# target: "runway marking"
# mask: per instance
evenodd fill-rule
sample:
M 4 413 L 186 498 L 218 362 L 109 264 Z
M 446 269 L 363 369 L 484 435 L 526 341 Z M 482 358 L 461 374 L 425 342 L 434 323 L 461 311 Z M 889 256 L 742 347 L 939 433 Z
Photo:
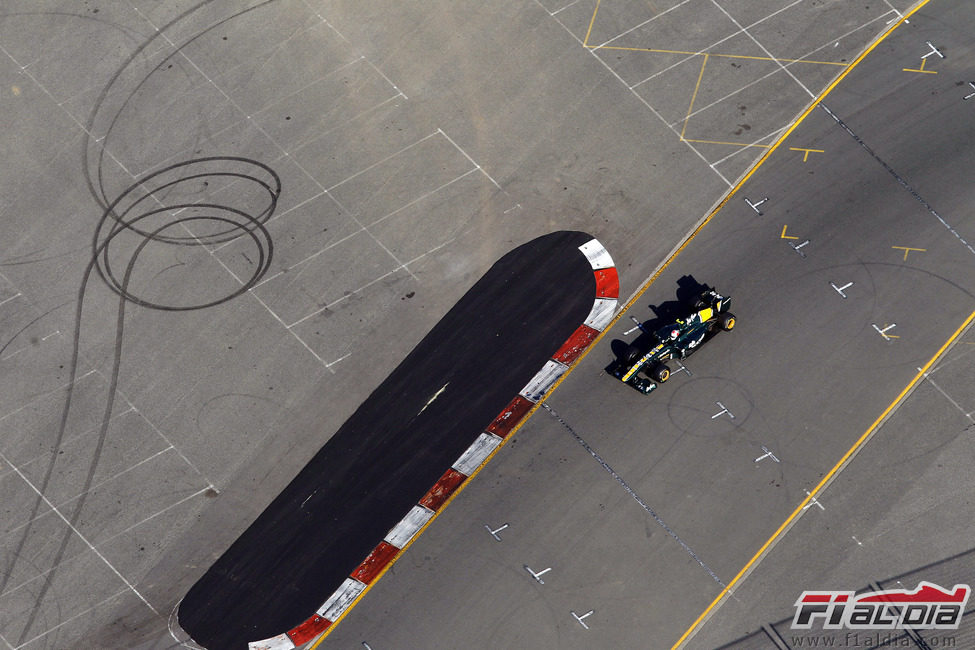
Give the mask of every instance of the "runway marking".
M 588 625 L 584 621 L 584 619 L 590 616 L 595 612 L 592 609 L 582 615 L 576 614 L 574 610 L 570 612 L 573 617 L 586 629 L 590 629 Z
M 704 54 L 702 63 L 696 84 L 694 88 L 689 106 L 683 124 L 680 134 L 680 139 L 684 141 L 687 124 L 691 116 L 696 98 L 702 81 L 709 56 L 708 54 Z
M 713 57 L 767 61 L 779 64 L 778 68 L 709 105 L 694 111 L 691 115 L 701 112 L 758 83 L 776 72 L 783 71 L 788 75 L 811 97 L 816 97 L 788 70 L 788 66 L 798 63 L 841 66 L 849 69 L 849 64 L 843 62 L 811 60 L 807 57 L 826 48 L 828 44 L 816 48 L 806 55 L 796 59 L 774 57 L 748 30 L 802 2 L 797 0 L 744 27 L 713 0 L 713 4 L 740 29 L 736 32 L 699 51 L 676 50 L 615 46 L 608 44 L 634 31 L 686 3 L 686 0 L 594 47 L 588 43 L 599 6 L 594 10 L 585 39 L 579 42 L 593 53 L 601 49 L 687 55 L 685 59 L 666 67 L 643 80 L 631 85 L 621 78 L 607 63 L 597 56 L 607 69 L 631 90 L 681 64 L 691 57 L 706 54 Z M 754 56 L 716 53 L 710 51 L 726 41 L 743 33 L 769 56 Z M 768 148 L 760 143 L 763 138 L 750 143 L 685 138 L 688 117 L 684 118 L 680 141 L 690 144 L 704 144 L 739 147 L 741 151 L 747 148 Z M 891 12 L 885 12 L 831 41 L 835 48 L 842 39 L 871 25 Z M 695 147 L 691 146 L 692 151 L 707 162 L 710 168 L 730 186 L 734 186 L 718 171 L 717 166 L 725 161 L 727 157 L 715 161 L 707 160 Z M 637 94 L 638 98 L 659 118 L 664 119 L 649 103 Z M 578 39 L 565 25 L 556 19 L 574 37 Z M 672 130 L 676 130 L 676 124 L 667 124 Z M 768 137 L 773 137 L 781 130 L 775 130 Z M 553 18 L 554 12 L 548 12 Z
M 0 460 L 9 465 L 22 481 L 28 485 L 38 498 L 46 504 L 50 509 L 85 545 L 95 556 L 99 558 L 110 571 L 126 586 L 126 590 L 131 592 L 158 617 L 160 614 L 149 602 L 132 583 L 127 580 L 121 573 L 80 531 L 26 476 L 20 469 L 7 459 L 7 457 L 0 451 Z
M 931 74 L 938 74 L 937 71 L 925 70 L 926 58 L 922 57 L 921 65 L 918 69 L 904 68 L 903 67 L 902 71 L 922 73 Z
M 824 150 L 813 149 L 803 148 L 790 147 L 790 150 L 796 151 L 800 151 L 804 152 L 803 158 L 803 162 L 806 162 L 808 159 L 809 153 L 825 153 Z
M 756 202 L 751 201 L 748 197 L 744 197 L 744 200 L 747 205 L 755 211 L 758 216 L 763 216 L 764 213 L 760 210 L 760 206 L 769 200 L 769 197 L 765 197 L 762 199 Z
M 588 42 L 599 8 L 601 0 L 597 0 L 597 2 L 592 16 L 584 39 L 582 43 L 584 47 L 588 47 Z
M 773 533 L 728 584 L 692 623 L 673 645 L 672 650 L 676 650 L 696 633 L 705 620 L 724 602 L 726 596 L 733 595 L 732 590 L 765 556 L 772 547 L 801 515 L 810 498 L 820 492 L 857 452 L 896 406 L 914 387 L 922 375 L 918 374 L 846 453 L 812 491 Z M 680 253 L 744 184 L 768 159 L 775 150 L 805 119 L 847 76 L 862 61 L 902 23 L 927 4 L 929 0 L 921 0 L 910 12 L 892 25 L 856 58 L 804 111 L 773 146 L 749 171 L 729 193 L 675 251 L 626 305 L 621 314 L 641 296 Z M 975 319 L 973 311 L 964 322 L 921 370 L 927 371 L 949 346 Z
M 759 549 L 732 580 L 692 624 L 673 646 L 675 650 L 695 633 L 700 625 L 715 609 L 731 591 L 765 556 L 770 549 L 799 518 L 804 511 L 812 504 L 816 496 L 822 492 L 862 448 L 885 421 L 894 409 L 916 386 L 922 378 L 926 378 L 929 370 L 951 345 L 969 326 L 975 319 L 973 311 L 923 367 L 919 368 L 916 375 L 829 471 L 805 498 Z
M 825 510 L 824 506 L 807 490 L 803 490 L 807 495 L 807 499 L 808 503 L 803 507 L 803 511 L 814 505 L 816 506 L 821 510 Z
M 574 438 L 623 488 L 684 550 L 690 556 L 709 574 L 712 579 L 720 585 L 725 586 L 725 584 L 703 560 L 695 553 L 693 549 L 670 528 L 662 519 L 625 481 L 619 474 L 615 472 L 589 444 L 575 432 L 569 424 L 545 402 L 540 405 L 567 430 Z
M 897 335 L 887 334 L 888 331 L 893 328 L 896 327 L 896 323 L 887 324 L 882 328 L 878 327 L 875 323 L 872 323 L 872 326 L 885 340 L 890 341 L 893 339 L 897 339 L 901 338 Z
M 799 237 L 788 235 L 786 235 L 787 227 L 787 225 L 783 225 L 782 231 L 780 237 L 782 239 L 790 239 L 797 240 L 798 238 Z
M 975 254 L 975 248 L 970 244 L 910 185 L 866 144 L 849 126 L 824 104 L 820 102 L 819 107 L 826 111 L 835 122 L 844 130 L 886 170 L 893 176 L 898 183 L 905 189 L 920 203 L 973 254 Z
M 711 0 L 712 4 L 718 9 L 744 34 L 769 57 L 770 60 L 778 64 L 779 68 L 784 72 L 801 88 L 808 94 L 810 98 L 815 99 L 816 95 L 791 72 L 788 67 L 774 57 L 768 49 L 756 38 L 749 32 L 747 27 L 743 27 L 736 19 L 715 0 Z
M 823 61 L 798 58 L 785 58 L 713 53 L 703 51 L 673 50 L 653 48 L 610 46 L 586 46 L 590 49 L 594 50 L 598 49 L 622 51 L 630 51 L 660 54 L 685 55 L 691 57 L 706 54 L 716 58 L 723 58 L 749 60 L 789 64 L 800 63 L 843 67 L 849 65 L 841 62 Z M 635 85 L 639 85 L 654 77 L 651 77 Z
M 912 251 L 921 252 L 926 252 L 928 249 L 897 246 L 893 246 L 890 248 L 895 249 L 904 250 L 904 255 L 903 260 L 907 261 L 909 253 Z
M 929 383 L 940 393 L 959 411 L 971 422 L 975 423 L 975 418 L 972 417 L 972 413 L 967 411 L 932 379 L 930 372 L 924 371 L 920 368 L 916 369 L 923 374 L 925 380 Z M 970 342 L 962 342 L 971 344 Z
M 642 97 L 605 61 L 597 55 L 595 50 L 589 47 L 573 33 L 571 29 L 556 16 L 547 10 L 539 0 L 534 0 L 536 4 L 552 17 L 566 32 L 589 52 L 613 76 L 622 84 L 627 87 L 637 100 L 641 103 L 657 118 L 677 135 L 677 130 L 669 125 L 667 121 L 647 100 Z M 735 186 L 723 173 L 718 170 L 715 164 L 710 161 L 689 141 L 683 140 L 684 144 L 730 188 Z
M 10 648 L 22 648 L 27 646 L 50 633 L 67 624 L 79 618 L 88 614 L 108 602 L 119 597 L 128 591 L 123 589 L 86 609 L 62 621 L 56 625 L 15 647 L 6 642 Z
M 847 299 L 849 297 L 843 291 L 854 285 L 854 282 L 851 281 L 841 287 L 839 287 L 831 281 L 829 283 L 832 287 L 843 299 Z
M 746 143 L 727 141 L 720 141 L 697 139 L 689 139 L 685 138 L 681 141 L 692 143 L 707 144 L 731 146 L 746 148 L 763 148 L 767 149 L 771 146 L 755 143 Z
M 1 306 L 12 300 L 13 300 L 22 295 L 19 291 L 17 293 L 1 301 L 0 302 L 0 306 Z

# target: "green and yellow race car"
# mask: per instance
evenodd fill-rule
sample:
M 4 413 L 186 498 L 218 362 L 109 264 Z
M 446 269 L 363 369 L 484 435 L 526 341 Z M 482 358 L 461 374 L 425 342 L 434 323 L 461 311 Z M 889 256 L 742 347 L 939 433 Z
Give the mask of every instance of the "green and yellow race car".
M 720 295 L 712 289 L 706 289 L 693 302 L 691 313 L 673 323 L 651 332 L 644 330 L 649 335 L 650 349 L 645 351 L 641 346 L 635 343 L 628 346 L 614 372 L 616 377 L 647 395 L 670 377 L 671 371 L 666 362 L 673 359 L 685 359 L 720 330 L 729 331 L 734 329 L 736 318 L 729 310 L 731 298 Z

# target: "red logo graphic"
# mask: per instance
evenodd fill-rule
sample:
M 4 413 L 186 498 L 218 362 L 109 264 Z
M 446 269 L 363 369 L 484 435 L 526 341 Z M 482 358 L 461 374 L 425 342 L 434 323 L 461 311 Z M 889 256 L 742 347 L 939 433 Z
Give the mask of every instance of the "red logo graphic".
M 957 584 L 950 590 L 922 580 L 914 590 L 900 589 L 870 592 L 858 595 L 851 591 L 804 591 L 795 603 L 796 611 L 791 627 L 795 629 L 810 629 L 819 620 L 823 629 L 957 629 L 971 592 L 970 585 Z

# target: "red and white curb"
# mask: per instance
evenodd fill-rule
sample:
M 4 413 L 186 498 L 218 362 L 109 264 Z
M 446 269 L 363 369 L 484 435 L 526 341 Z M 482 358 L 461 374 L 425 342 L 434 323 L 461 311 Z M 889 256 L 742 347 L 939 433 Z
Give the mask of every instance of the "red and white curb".
M 248 643 L 249 650 L 292 650 L 311 641 L 328 629 L 384 570 L 444 505 L 447 501 L 519 424 L 536 403 L 542 398 L 611 321 L 617 310 L 619 295 L 619 277 L 611 256 L 598 240 L 593 239 L 579 247 L 593 268 L 596 282 L 596 298 L 588 316 L 545 365 L 407 514 L 385 537 L 317 611 L 313 616 L 289 631 L 268 639 Z

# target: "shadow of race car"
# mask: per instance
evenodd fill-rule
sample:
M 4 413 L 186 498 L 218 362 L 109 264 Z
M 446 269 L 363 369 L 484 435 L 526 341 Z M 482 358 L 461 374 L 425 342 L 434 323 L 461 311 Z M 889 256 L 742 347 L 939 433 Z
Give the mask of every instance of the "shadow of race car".
M 644 331 L 649 337 L 650 349 L 646 350 L 635 342 L 625 349 L 621 360 L 613 374 L 622 381 L 647 394 L 669 378 L 671 371 L 666 362 L 673 359 L 685 359 L 720 330 L 729 331 L 735 327 L 736 318 L 729 310 L 731 298 L 720 295 L 711 288 L 700 293 L 694 300 L 689 315 L 652 332 Z

